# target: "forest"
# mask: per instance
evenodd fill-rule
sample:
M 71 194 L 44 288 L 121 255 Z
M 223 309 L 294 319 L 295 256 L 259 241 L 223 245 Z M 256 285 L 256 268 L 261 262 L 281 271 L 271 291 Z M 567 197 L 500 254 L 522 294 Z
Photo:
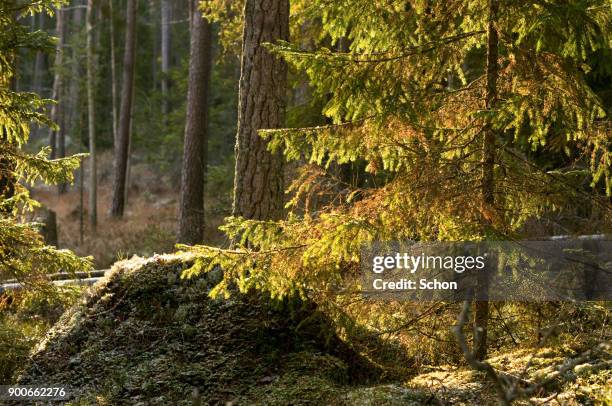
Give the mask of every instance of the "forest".
M 599 0 L 0 0 L 0 405 L 612 405 L 612 399 L 612 36 L 612 2 Z

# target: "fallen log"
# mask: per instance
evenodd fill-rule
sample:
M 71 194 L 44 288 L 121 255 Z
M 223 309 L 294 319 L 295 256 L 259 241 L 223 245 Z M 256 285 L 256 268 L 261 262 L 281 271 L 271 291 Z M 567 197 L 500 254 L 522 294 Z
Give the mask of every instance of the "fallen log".
M 110 269 L 101 269 L 103 270 L 83 271 L 75 272 L 71 273 L 63 272 L 46 275 L 48 279 L 53 281 L 57 280 L 80 279 L 95 277 L 101 277 L 105 275 Z M 1 284 L 16 283 L 20 282 L 16 279 L 8 279 L 0 281 Z
M 56 286 L 89 286 L 94 284 L 105 276 L 101 276 L 71 279 L 55 280 L 51 282 Z M 17 282 L 8 282 L 0 285 L 0 296 L 5 292 L 12 291 L 16 291 L 24 289 L 24 284 Z

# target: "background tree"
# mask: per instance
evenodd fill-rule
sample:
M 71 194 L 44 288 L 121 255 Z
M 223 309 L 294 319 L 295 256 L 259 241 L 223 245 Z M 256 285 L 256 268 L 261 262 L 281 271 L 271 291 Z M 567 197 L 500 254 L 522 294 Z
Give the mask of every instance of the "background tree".
M 116 147 L 117 143 L 118 122 L 117 99 L 117 90 L 118 84 L 117 84 L 115 44 L 115 19 L 113 11 L 113 0 L 109 0 L 109 43 L 110 45 L 109 50 L 110 54 L 111 86 L 111 97 L 112 119 L 113 146 Z
M 162 75 L 161 80 L 162 106 L 162 115 L 164 116 L 164 120 L 167 120 L 167 116 L 169 112 L 168 100 L 170 59 L 171 42 L 170 29 L 170 0 L 161 0 L 161 71 Z
M 36 93 L 42 95 L 44 94 L 43 90 L 43 79 L 47 65 L 47 53 L 40 51 L 36 51 L 35 55 L 35 59 L 33 71 L 32 90 Z M 34 24 L 37 30 L 45 31 L 46 13 L 40 13 L 32 17 L 36 21 L 38 21 L 38 24 Z
M 283 159 L 279 153 L 271 153 L 267 148 L 267 141 L 258 136 L 258 130 L 283 127 L 284 119 L 287 68 L 284 62 L 271 54 L 264 46 L 265 43 L 273 43 L 279 40 L 288 40 L 289 30 L 289 0 L 247 0 L 245 5 L 239 95 L 238 126 L 235 153 L 236 165 L 234 181 L 234 196 L 233 215 L 253 219 L 279 219 L 283 213 Z
M 95 104 L 94 91 L 96 81 L 94 53 L 93 45 L 94 41 L 94 34 L 95 8 L 94 0 L 87 0 L 86 26 L 87 38 L 86 43 L 87 51 L 87 91 L 88 133 L 90 161 L 89 196 L 89 222 L 93 233 L 96 234 L 97 220 L 97 163 L 96 140 L 96 132 L 95 128 L 96 124 Z
M 115 151 L 114 166 L 115 172 L 114 177 L 111 213 L 113 217 L 122 217 L 124 210 L 124 192 L 126 184 L 127 163 L 128 159 L 130 136 L 130 120 L 132 104 L 134 79 L 135 51 L 136 21 L 136 14 L 137 0 L 127 0 L 127 17 L 126 36 L 123 65 L 123 73 L 121 102 L 117 143 Z
M 204 190 L 207 160 L 208 120 L 208 100 L 211 62 L 211 28 L 209 22 L 203 17 L 196 1 L 190 0 L 191 13 L 190 32 L 191 30 L 188 92 L 187 99 L 187 109 L 181 183 L 178 238 L 179 242 L 193 244 L 202 242 L 204 235 Z
M 58 36 L 58 40 L 55 53 L 54 72 L 53 86 L 51 99 L 58 100 L 63 89 L 63 80 L 62 63 L 63 59 L 65 38 L 64 21 L 64 12 L 61 8 L 56 11 L 56 35 Z M 57 153 L 58 141 L 58 130 L 50 128 L 49 131 L 49 144 L 51 148 L 51 159 L 55 159 L 58 155 Z M 60 122 L 63 115 L 61 102 L 54 103 L 51 109 L 51 119 L 56 122 Z

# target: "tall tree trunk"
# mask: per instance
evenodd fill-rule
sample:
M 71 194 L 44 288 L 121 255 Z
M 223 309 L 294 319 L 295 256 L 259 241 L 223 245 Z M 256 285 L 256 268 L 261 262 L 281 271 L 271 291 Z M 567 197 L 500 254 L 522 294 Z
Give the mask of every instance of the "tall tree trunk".
M 84 179 L 85 175 L 84 162 L 85 161 L 81 160 L 79 168 L 79 177 L 78 181 L 79 197 L 79 244 L 83 245 L 84 239 Z M 78 127 L 74 134 L 78 134 L 78 152 L 83 152 L 83 114 L 79 111 L 77 122 Z
M 117 102 L 117 81 L 116 68 L 115 45 L 114 23 L 113 0 L 109 0 L 109 12 L 110 46 L 111 81 L 111 94 L 112 122 L 113 146 L 116 146 L 117 142 L 118 121 Z
M 89 187 L 89 221 L 93 234 L 96 234 L 97 220 L 97 159 L 96 146 L 95 123 L 94 89 L 95 87 L 95 74 L 94 70 L 95 66 L 93 44 L 94 40 L 93 35 L 94 9 L 94 0 L 87 0 L 86 30 L 87 32 L 86 36 L 87 69 L 87 93 L 88 115 L 88 127 L 90 172 Z
M 134 79 L 136 20 L 136 14 L 137 0 L 127 0 L 127 20 L 125 49 L 123 65 L 123 74 L 121 104 L 117 140 L 117 144 L 115 149 L 114 166 L 115 170 L 113 188 L 113 193 L 111 211 L 111 216 L 118 218 L 122 218 L 124 211 L 124 194 L 126 179 L 127 163 L 129 144 L 129 138 L 130 118 L 132 102 L 132 88 Z
M 58 122 L 60 126 L 60 130 L 57 136 L 57 157 L 60 158 L 66 157 L 66 131 L 68 127 L 68 112 L 62 107 L 62 112 Z M 57 184 L 58 194 L 64 194 L 67 189 L 67 185 L 64 181 Z M 59 98 L 63 101 L 66 96 L 66 92 L 64 92 L 64 96 Z
M 187 102 L 187 115 L 185 131 L 180 197 L 178 241 L 183 243 L 194 244 L 202 242 L 204 235 L 204 193 L 207 158 L 208 97 L 211 65 L 211 28 L 209 23 L 197 8 L 198 0 L 190 0 L 191 8 L 191 13 L 190 32 L 191 30 L 188 91 Z
M 33 77 L 33 82 L 32 91 L 42 96 L 43 90 L 43 75 L 45 71 L 45 65 L 46 53 L 42 51 L 37 51 L 36 53 L 34 66 Z M 38 30 L 44 31 L 45 27 L 46 13 L 43 12 L 38 14 Z M 31 18 L 35 18 L 34 16 Z
M 70 77 L 72 78 L 69 85 L 67 105 L 69 106 L 64 113 L 64 118 L 65 124 L 64 129 L 69 131 L 74 140 L 76 140 L 76 129 L 80 106 L 79 101 L 80 91 L 79 87 L 80 81 L 76 78 L 80 78 L 80 65 L 78 59 L 78 52 L 74 39 L 80 31 L 83 20 L 83 10 L 80 0 L 75 0 L 74 5 L 74 10 L 71 23 L 72 47 L 72 56 Z M 62 157 L 66 156 L 66 144 L 65 131 L 61 131 L 58 142 L 59 156 Z M 61 194 L 66 192 L 67 188 L 67 184 L 62 182 L 58 186 L 58 192 Z
M 78 128 L 81 115 L 80 110 L 80 82 L 79 78 L 81 73 L 81 66 L 79 60 L 78 44 L 81 42 L 74 42 L 74 36 L 78 37 L 78 35 L 81 31 L 81 27 L 83 20 L 83 9 L 80 0 L 75 1 L 75 7 L 73 16 L 72 27 L 73 43 L 71 73 L 71 78 L 69 91 L 70 113 L 70 132 L 76 141 L 77 137 L 77 128 Z
M 239 88 L 238 130 L 237 131 L 233 215 L 253 219 L 279 219 L 283 213 L 283 159 L 280 153 L 273 154 L 267 150 L 267 142 L 258 135 L 258 129 L 277 128 L 283 126 L 284 118 L 287 68 L 283 61 L 269 53 L 261 44 L 266 43 L 273 43 L 279 40 L 288 40 L 289 0 L 247 0 L 245 5 L 241 68 Z
M 126 168 L 127 166 L 126 173 L 126 179 L 124 191 L 124 204 L 127 205 L 128 201 L 130 185 L 131 175 L 132 148 L 133 138 L 132 133 L 133 135 L 134 113 L 134 103 L 132 103 L 130 115 L 130 124 L 129 131 L 130 135 L 128 145 L 128 152 L 127 161 Z M 132 89 L 132 100 L 136 100 L 134 98 L 135 87 L 133 84 Z
M 34 62 L 33 70 L 31 91 L 39 95 L 43 96 L 43 76 L 46 71 L 47 60 L 47 56 L 46 52 L 40 51 L 36 51 Z M 45 31 L 45 23 L 46 13 L 38 13 L 40 14 L 31 16 L 32 21 L 31 25 L 32 31 L 39 30 Z M 32 138 L 36 138 L 40 130 L 37 125 L 31 125 L 31 134 Z M 38 28 L 37 25 L 37 20 L 38 22 Z
M 498 0 L 489 0 L 488 6 L 489 11 L 487 39 L 486 93 L 485 108 L 490 111 L 495 108 L 497 97 L 497 81 L 499 73 L 498 62 L 498 41 L 497 22 L 499 7 Z M 494 188 L 494 169 L 496 149 L 495 131 L 489 119 L 485 126 L 482 150 L 482 213 L 495 213 Z M 479 360 L 485 359 L 487 355 L 487 336 L 489 313 L 489 302 L 485 300 L 477 300 L 475 304 L 474 323 L 474 355 Z M 478 279 L 479 298 L 486 298 L 489 287 L 489 275 L 486 271 Z M 489 225 L 484 225 L 485 232 Z
M 62 112 L 61 110 L 62 104 L 60 100 L 63 83 L 62 65 L 63 61 L 64 33 L 64 12 L 60 7 L 56 13 L 56 34 L 59 38 L 56 49 L 54 68 L 54 77 L 52 93 L 52 98 L 57 102 L 52 105 L 51 112 L 51 119 L 58 124 L 60 123 Z M 51 159 L 57 158 L 57 141 L 58 131 L 51 129 L 49 131 L 49 144 L 51 147 Z M 64 128 L 60 128 L 60 133 Z
M 169 77 L 168 79 L 170 64 L 170 0 L 161 0 L 161 68 L 162 76 L 161 81 L 162 103 L 162 112 L 164 124 L 167 124 L 167 117 L 169 110 L 168 98 L 169 88 Z

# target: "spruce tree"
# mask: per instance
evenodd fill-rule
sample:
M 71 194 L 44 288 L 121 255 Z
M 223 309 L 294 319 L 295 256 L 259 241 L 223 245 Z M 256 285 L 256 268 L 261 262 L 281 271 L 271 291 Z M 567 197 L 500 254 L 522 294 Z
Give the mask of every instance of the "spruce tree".
M 72 172 L 78 168 L 81 156 L 74 156 L 52 160 L 48 159 L 51 148 L 47 147 L 35 154 L 26 152 L 23 147 L 28 142 L 31 124 L 50 127 L 53 132 L 59 129 L 46 115 L 49 100 L 43 99 L 34 93 L 16 91 L 10 86 L 16 74 L 14 56 L 18 49 L 29 49 L 47 52 L 53 49 L 55 40 L 41 31 L 31 32 L 17 21 L 22 17 L 59 8 L 63 2 L 51 0 L 24 4 L 11 1 L 0 2 L 0 206 L 0 278 L 12 277 L 23 281 L 27 279 L 30 286 L 44 280 L 43 273 L 80 270 L 90 268 L 90 260 L 77 257 L 69 251 L 45 245 L 38 231 L 38 225 L 24 222 L 24 214 L 39 205 L 29 195 L 26 185 L 40 180 L 52 184 L 72 180 Z
M 272 152 L 283 152 L 286 159 L 307 162 L 288 189 L 291 194 L 288 217 L 279 221 L 260 221 L 235 217 L 228 219 L 224 230 L 244 243 L 231 252 L 207 247 L 191 248 L 201 256 L 191 273 L 205 271 L 221 264 L 226 276 L 215 292 L 226 291 L 232 280 L 243 290 L 260 287 L 277 297 L 298 293 L 324 300 L 338 300 L 359 291 L 359 257 L 362 244 L 378 240 L 463 241 L 531 238 L 558 232 L 571 233 L 610 232 L 612 222 L 609 197 L 612 193 L 609 126 L 604 105 L 586 81 L 595 61 L 589 56 L 610 49 L 611 6 L 604 1 L 563 2 L 557 1 L 472 0 L 459 2 L 342 0 L 333 2 L 317 0 L 301 3 L 301 14 L 321 23 L 320 35 L 330 38 L 333 46 L 310 51 L 289 42 L 268 47 L 309 77 L 316 95 L 327 102 L 323 111 L 332 124 L 317 127 L 259 131 Z M 334 164 L 363 163 L 365 181 L 360 186 L 341 184 L 330 169 Z M 476 356 L 486 357 L 487 302 L 476 305 L 475 327 L 483 332 L 476 339 Z M 316 197 L 332 193 L 328 204 L 312 209 L 309 205 Z M 350 43 L 347 53 L 335 51 L 334 44 L 341 40 Z

